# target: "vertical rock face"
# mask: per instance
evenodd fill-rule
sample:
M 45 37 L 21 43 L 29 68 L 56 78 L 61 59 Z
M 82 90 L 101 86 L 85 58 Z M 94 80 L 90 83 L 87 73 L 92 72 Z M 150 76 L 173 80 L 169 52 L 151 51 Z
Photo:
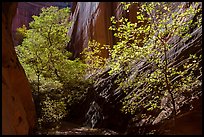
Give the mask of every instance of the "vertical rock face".
M 15 46 L 19 44 L 20 40 L 15 34 L 16 34 L 16 29 L 24 25 L 27 27 L 28 27 L 30 21 L 31 22 L 33 20 L 32 16 L 35 15 L 39 15 L 40 11 L 41 13 L 41 8 L 46 7 L 52 6 L 56 6 L 60 8 L 63 8 L 67 6 L 67 4 L 63 2 L 18 2 L 18 4 L 16 14 L 13 20 L 12 27 L 12 33 L 14 41 L 14 44 Z M 70 6 L 69 4 L 68 6 Z
M 74 57 L 79 57 L 81 52 L 84 48 L 88 46 L 88 41 L 93 39 L 96 40 L 102 44 L 106 44 L 113 45 L 113 37 L 112 32 L 108 30 L 109 26 L 111 25 L 110 18 L 114 13 L 114 10 L 118 4 L 117 3 L 107 2 L 85 2 L 87 3 L 80 2 L 76 2 L 78 3 L 73 3 L 71 20 L 73 21 L 73 25 L 70 30 L 69 33 L 71 40 L 69 45 L 68 48 L 73 54 L 74 52 Z M 108 53 L 104 51 L 102 54 L 103 57 L 107 57 Z
M 93 39 L 97 41 L 102 44 L 107 44 L 112 46 L 115 42 L 116 41 L 114 35 L 113 37 L 113 32 L 108 29 L 111 25 L 110 17 L 114 16 L 119 19 L 122 15 L 123 16 L 127 17 L 130 21 L 135 22 L 136 22 L 137 5 L 131 6 L 128 12 L 122 10 L 122 5 L 118 2 L 85 2 L 87 3 L 81 2 L 73 2 L 71 12 L 72 10 L 71 19 L 73 23 L 73 24 L 69 32 L 69 36 L 71 37 L 71 40 L 68 46 L 68 50 L 74 53 L 73 57 L 80 57 L 80 52 L 85 48 L 88 46 L 88 41 Z M 102 51 L 102 55 L 101 56 L 105 57 L 109 57 L 107 51 Z
M 173 126 L 171 100 L 166 101 L 163 109 L 157 112 L 151 113 L 148 117 L 142 118 L 137 117 L 138 113 L 134 116 L 123 115 L 120 110 L 122 105 L 121 100 L 125 98 L 126 94 L 122 90 L 116 83 L 117 78 L 124 77 L 123 73 L 118 73 L 110 76 L 107 69 L 102 75 L 98 75 L 93 88 L 90 88 L 87 99 L 82 103 L 75 107 L 75 109 L 80 108 L 74 112 L 80 118 L 85 116 L 84 120 L 85 126 L 108 128 L 120 132 L 126 131 L 127 134 L 144 134 L 157 129 L 159 134 L 170 134 L 174 133 L 179 134 L 202 134 L 202 121 L 201 123 L 202 115 L 202 73 L 198 72 L 202 69 L 202 59 L 200 59 L 199 64 L 195 72 L 197 78 L 200 81 L 197 86 L 193 86 L 192 91 L 187 93 L 177 92 L 175 94 L 175 98 L 177 114 L 176 119 L 175 132 L 172 125 Z M 117 19 L 122 15 L 128 17 L 133 22 L 137 21 L 134 17 L 136 12 L 135 7 L 129 7 L 131 8 L 129 12 L 123 12 L 120 5 L 117 3 L 104 3 L 100 2 L 98 3 L 75 3 L 73 10 L 72 19 L 74 23 L 70 32 L 71 40 L 69 47 L 74 53 L 74 57 L 78 57 L 81 50 L 86 47 L 89 39 L 94 39 L 103 44 L 114 44 L 115 41 L 110 31 L 106 31 L 110 24 L 109 20 L 112 15 L 115 15 Z M 202 26 L 192 27 L 192 29 L 188 32 L 192 37 L 186 40 L 178 37 L 169 37 L 168 43 L 173 45 L 172 49 L 167 53 L 167 57 L 171 65 L 177 66 L 183 65 L 184 61 L 191 54 L 201 55 L 202 49 Z M 134 73 L 137 70 L 143 71 L 150 74 L 155 70 L 149 71 L 148 67 L 151 68 L 151 64 L 147 64 L 143 62 L 137 62 L 134 66 L 128 78 L 129 80 L 133 76 L 138 76 Z M 196 22 L 200 18 L 201 12 L 189 18 Z M 137 87 L 132 88 L 134 89 L 127 89 L 129 94 L 139 91 Z M 188 4 L 194 6 L 194 3 L 172 3 L 182 5 L 188 9 Z M 202 3 L 199 3 L 196 8 L 201 7 L 202 9 Z M 176 11 L 185 10 L 180 8 L 175 8 Z M 141 112 L 145 110 L 141 107 Z M 106 20 L 106 22 L 102 21 Z M 145 95 L 144 99 L 146 99 Z
M 2 4 L 2 133 L 3 135 L 12 134 L 14 135 L 19 134 L 28 134 L 30 129 L 34 128 L 35 118 L 35 108 L 34 103 L 32 98 L 31 89 L 30 89 L 28 80 L 22 67 L 20 64 L 14 49 L 14 47 L 12 39 L 12 20 L 16 12 L 17 4 L 18 3 L 8 3 L 6 2 Z

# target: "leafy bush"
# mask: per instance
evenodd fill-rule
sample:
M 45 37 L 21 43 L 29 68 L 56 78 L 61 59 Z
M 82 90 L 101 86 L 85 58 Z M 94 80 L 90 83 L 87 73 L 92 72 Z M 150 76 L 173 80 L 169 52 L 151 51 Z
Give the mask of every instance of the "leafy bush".
M 59 121 L 60 120 L 67 115 L 66 104 L 63 97 L 59 100 L 60 99 L 56 100 L 52 99 L 51 98 L 47 96 L 45 100 L 43 100 L 41 104 L 42 108 L 42 109 L 41 113 L 42 117 L 38 119 L 39 124 L 40 126 L 44 125 L 43 126 L 53 123 L 58 123 Z

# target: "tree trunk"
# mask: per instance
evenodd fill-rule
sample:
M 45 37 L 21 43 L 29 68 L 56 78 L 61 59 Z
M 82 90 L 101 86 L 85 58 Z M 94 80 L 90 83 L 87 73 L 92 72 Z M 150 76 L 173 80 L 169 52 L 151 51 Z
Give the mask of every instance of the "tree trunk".
M 40 74 L 37 74 L 38 80 L 38 94 L 39 92 L 40 88 L 39 90 L 40 82 Z
M 164 70 L 165 76 L 165 81 L 167 88 L 169 94 L 170 94 L 172 102 L 173 108 L 173 132 L 175 135 L 175 128 L 176 116 L 176 112 L 175 101 L 173 95 L 173 93 L 171 91 L 168 80 L 167 67 L 168 63 L 167 60 L 166 51 L 167 53 L 166 46 L 166 42 L 165 44 L 162 40 L 162 42 L 164 46 L 164 56 L 165 66 Z

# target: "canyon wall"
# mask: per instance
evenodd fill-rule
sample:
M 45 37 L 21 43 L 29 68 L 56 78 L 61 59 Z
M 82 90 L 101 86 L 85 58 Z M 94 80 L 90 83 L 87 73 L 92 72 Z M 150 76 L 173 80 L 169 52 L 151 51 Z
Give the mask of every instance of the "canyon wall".
M 70 17 L 73 23 L 73 24 L 68 34 L 71 38 L 71 40 L 68 46 L 68 50 L 72 52 L 74 58 L 76 57 L 80 57 L 80 52 L 85 48 L 88 46 L 88 41 L 91 40 L 95 40 L 102 44 L 107 44 L 112 46 L 115 42 L 115 38 L 113 36 L 113 32 L 108 29 L 111 25 L 110 17 L 115 16 L 118 18 L 122 16 L 122 15 L 127 17 L 131 21 L 135 22 L 136 20 L 135 14 L 136 15 L 135 7 L 133 7 L 127 12 L 123 11 L 122 8 L 121 4 L 118 2 L 85 2 L 87 3 L 81 2 L 73 2 L 73 5 L 71 10 L 72 12 L 71 17 Z M 101 56 L 106 57 L 108 57 L 108 52 L 104 50 Z
M 69 36 L 71 37 L 71 40 L 68 46 L 68 50 L 72 52 L 74 58 L 76 57 L 80 57 L 80 52 L 82 52 L 82 50 L 88 46 L 88 41 L 93 39 L 103 44 L 113 45 L 113 36 L 112 31 L 107 30 L 111 24 L 110 19 L 110 18 L 113 14 L 114 10 L 117 6 L 117 3 L 109 2 L 73 2 L 72 12 L 71 19 L 73 23 L 73 24 L 69 32 Z M 102 55 L 100 56 L 107 57 L 108 55 L 107 51 L 102 51 Z
M 17 3 L 13 3 L 5 2 L 3 3 L 2 4 L 2 134 L 5 135 L 19 135 L 28 134 L 30 130 L 31 131 L 34 126 L 36 119 L 35 110 L 35 106 L 32 97 L 31 91 L 28 80 L 26 77 L 24 70 L 18 60 L 16 53 L 14 49 L 14 45 L 12 39 L 12 19 L 14 18 L 16 11 L 17 7 Z
M 137 114 L 134 116 L 123 114 L 120 110 L 122 105 L 121 102 L 127 95 L 122 90 L 116 83 L 117 78 L 124 77 L 122 73 L 118 73 L 110 76 L 108 73 L 109 70 L 105 70 L 102 74 L 98 75 L 93 87 L 89 89 L 89 93 L 87 99 L 83 102 L 75 106 L 75 110 L 71 113 L 75 114 L 76 119 L 84 117 L 82 120 L 86 126 L 102 128 L 102 127 L 129 134 L 145 134 L 152 130 L 157 130 L 159 134 L 202 134 L 202 74 L 198 73 L 197 77 L 200 81 L 198 86 L 193 87 L 192 92 L 188 93 L 182 93 L 178 92 L 175 94 L 176 108 L 178 113 L 176 118 L 177 118 L 175 130 L 173 132 L 173 122 L 171 114 L 172 112 L 170 99 L 167 101 L 163 110 L 157 112 L 153 112 L 149 117 L 137 118 Z M 73 11 L 72 17 L 73 25 L 69 33 L 71 37 L 71 41 L 68 46 L 68 49 L 74 53 L 74 57 L 79 57 L 82 50 L 88 46 L 88 40 L 94 39 L 103 44 L 108 44 L 113 45 L 116 41 L 113 36 L 112 32 L 108 30 L 110 24 L 110 18 L 113 14 L 118 18 L 122 16 L 122 15 L 128 17 L 132 22 L 136 22 L 135 15 L 137 7 L 130 7 L 129 12 L 122 12 L 120 3 L 105 3 L 101 2 L 85 3 L 78 2 L 74 4 L 72 11 Z M 173 45 L 172 49 L 167 53 L 168 57 L 172 64 L 176 66 L 183 65 L 183 61 L 191 54 L 201 55 L 202 51 L 202 26 L 198 27 L 194 27 L 188 32 L 192 37 L 185 41 L 185 39 L 174 37 L 169 38 L 168 43 Z M 133 71 L 139 70 L 148 73 L 153 72 L 153 70 L 147 69 L 150 65 L 140 61 L 135 64 L 128 78 L 130 78 L 136 75 Z M 188 8 L 190 5 L 195 6 L 195 4 L 190 2 L 191 3 L 173 3 Z M 191 18 L 195 23 L 202 13 L 200 12 Z M 199 60 L 199 65 L 196 71 L 202 70 L 202 60 Z M 135 87 L 126 92 L 132 93 L 138 91 L 137 87 Z M 202 3 L 199 3 L 197 7 L 202 8 Z M 176 11 L 185 10 L 177 7 Z M 107 58 L 107 52 L 102 55 Z M 142 107 L 140 111 L 144 111 Z M 135 121 L 132 121 L 134 117 Z
M 72 14 L 71 19 L 73 22 L 73 24 L 69 32 L 71 39 L 70 44 L 69 42 L 68 50 L 72 52 L 74 57 L 78 57 L 80 56 L 80 52 L 88 45 L 88 41 L 91 39 L 95 39 L 104 44 L 108 44 L 112 43 L 111 35 L 109 31 L 108 30 L 108 26 L 106 25 L 111 23 L 108 21 L 108 17 L 110 17 L 112 13 L 111 12 L 111 3 L 89 2 L 84 3 L 82 2 L 77 2 L 72 5 L 74 5 L 72 9 L 73 13 Z M 104 6 L 109 6 L 109 8 L 108 8 Z M 100 24 L 96 24 L 97 21 Z

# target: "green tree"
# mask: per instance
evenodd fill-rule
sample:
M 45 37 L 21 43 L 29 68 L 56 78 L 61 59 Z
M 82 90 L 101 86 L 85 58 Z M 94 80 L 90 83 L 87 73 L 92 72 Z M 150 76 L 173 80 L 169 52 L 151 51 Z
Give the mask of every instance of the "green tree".
M 70 22 L 68 22 L 69 12 L 68 8 L 59 9 L 51 6 L 50 8 L 42 8 L 42 13 L 38 16 L 33 16 L 34 21 L 29 23 L 30 29 L 25 31 L 25 38 L 20 46 L 17 47 L 17 51 L 21 62 L 30 66 L 33 71 L 34 71 L 38 78 L 42 75 L 42 76 L 54 79 L 64 83 L 73 81 L 76 77 L 78 79 L 82 78 L 83 69 L 85 65 L 81 63 L 79 59 L 72 61 L 68 59 L 72 54 L 65 49 L 69 41 L 69 37 L 67 35 L 68 30 L 70 26 Z M 71 76 L 71 73 L 75 75 Z
M 77 87 L 84 82 L 84 76 L 86 65 L 78 59 L 73 60 L 69 60 L 71 53 L 66 50 L 66 47 L 70 39 L 67 34 L 69 28 L 71 24 L 68 20 L 69 16 L 69 8 L 64 8 L 60 9 L 57 7 L 52 7 L 47 8 L 42 8 L 42 12 L 37 16 L 32 16 L 34 20 L 28 24 L 30 29 L 27 29 L 23 26 L 16 31 L 24 37 L 22 44 L 16 47 L 16 51 L 20 61 L 25 70 L 28 77 L 30 81 L 33 86 L 33 90 L 34 94 L 41 95 L 41 107 L 42 105 L 41 116 L 42 118 L 45 122 L 56 121 L 63 118 L 67 113 L 64 113 L 66 108 L 63 104 L 67 104 L 67 100 L 68 96 L 77 97 L 79 96 L 70 95 L 69 92 L 71 92 L 67 87 L 67 85 L 74 87 Z M 84 89 L 79 89 L 82 91 L 76 91 L 75 89 L 75 94 L 81 93 L 82 95 Z M 35 85 L 37 82 L 37 91 Z
M 196 9 L 197 3 L 192 4 L 190 7 L 185 9 L 181 5 L 176 5 L 172 3 L 166 2 L 161 3 L 157 2 L 140 2 L 142 3 L 133 2 L 141 6 L 137 12 L 137 23 L 131 23 L 128 19 L 123 17 L 117 20 L 115 17 L 110 18 L 113 25 L 109 29 L 114 31 L 114 36 L 118 38 L 117 44 L 110 50 L 111 58 L 109 65 L 111 69 L 110 74 L 121 72 L 123 71 L 127 76 L 132 75 L 131 80 L 127 77 L 121 78 L 117 81 L 124 90 L 134 88 L 136 92 L 127 92 L 127 96 L 123 102 L 123 111 L 134 114 L 140 111 L 140 108 L 144 108 L 149 111 L 161 108 L 160 103 L 162 97 L 170 96 L 173 108 L 173 116 L 176 117 L 175 96 L 177 92 L 185 92 L 191 90 L 193 86 L 201 84 L 194 74 L 194 70 L 198 68 L 201 56 L 199 58 L 194 55 L 190 55 L 188 59 L 186 59 L 183 67 L 173 65 L 172 60 L 175 58 L 171 58 L 167 55 L 174 44 L 170 44 L 168 40 L 171 37 L 182 37 L 184 42 L 190 37 L 189 30 L 196 26 L 199 27 L 201 24 L 201 18 L 197 22 L 193 22 L 192 17 L 201 12 L 200 8 Z M 134 67 L 135 63 L 142 64 L 146 64 L 148 71 L 144 68 L 143 70 Z M 128 10 L 128 7 L 132 4 L 123 2 L 122 4 L 125 5 L 125 10 Z M 173 9 L 183 8 L 184 10 L 176 11 Z

